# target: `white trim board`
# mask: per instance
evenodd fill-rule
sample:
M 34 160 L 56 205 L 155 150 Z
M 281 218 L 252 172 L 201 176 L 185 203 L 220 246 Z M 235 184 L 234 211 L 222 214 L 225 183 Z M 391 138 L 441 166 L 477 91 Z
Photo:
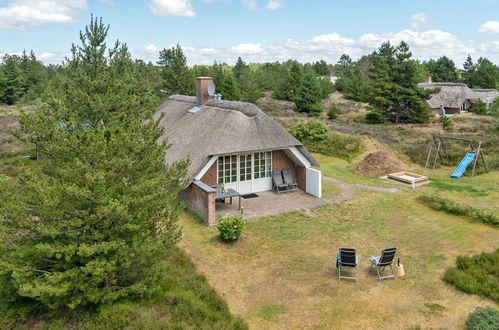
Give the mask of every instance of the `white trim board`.
M 201 179 L 214 163 L 217 161 L 218 157 L 217 155 L 213 156 L 195 177 L 194 179 L 197 180 L 201 180 Z
M 307 168 L 311 167 L 311 162 L 295 147 L 291 147 L 286 150 L 289 151 L 288 156 L 292 155 L 291 156 L 291 157 L 295 162 L 298 161 L 298 163 Z

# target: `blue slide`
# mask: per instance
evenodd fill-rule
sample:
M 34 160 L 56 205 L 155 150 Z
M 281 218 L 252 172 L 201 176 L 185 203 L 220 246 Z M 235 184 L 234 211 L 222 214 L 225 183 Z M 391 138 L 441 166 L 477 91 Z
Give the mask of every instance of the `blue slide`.
M 466 153 L 466 155 L 462 161 L 460 162 L 455 171 L 451 176 L 453 178 L 459 178 L 463 175 L 467 168 L 475 158 L 476 154 L 474 153 Z

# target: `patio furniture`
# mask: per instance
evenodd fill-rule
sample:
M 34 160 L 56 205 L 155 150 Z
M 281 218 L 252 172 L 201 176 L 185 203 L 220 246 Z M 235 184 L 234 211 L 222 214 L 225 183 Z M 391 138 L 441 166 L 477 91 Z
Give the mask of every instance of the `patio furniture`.
M 294 191 L 298 190 L 298 185 L 297 181 L 289 169 L 284 169 L 286 170 L 282 170 L 282 174 L 285 182 L 288 186 L 288 191 Z
M 283 188 L 284 188 L 286 192 L 289 192 L 289 188 L 287 184 L 284 181 L 282 175 L 282 171 L 280 170 L 273 170 L 272 173 L 273 190 L 274 188 L 277 190 L 278 196 L 280 193 L 280 189 Z
M 356 250 L 348 248 L 340 248 L 337 257 L 336 266 L 338 269 L 338 280 L 341 281 L 341 279 L 354 279 L 358 284 L 358 258 L 356 254 Z M 348 276 L 341 275 L 341 271 L 343 268 L 352 269 L 356 269 L 356 277 Z
M 216 200 L 222 199 L 225 200 L 226 198 L 230 198 L 230 204 L 232 204 L 232 198 L 234 197 L 238 197 L 239 199 L 239 206 L 238 210 L 241 210 L 241 194 L 235 190 L 231 188 L 230 188 L 226 190 L 228 191 L 223 192 L 222 190 L 217 190 L 216 193 L 216 197 L 215 195 Z
M 393 263 L 394 257 L 396 253 L 396 248 L 390 248 L 382 251 L 381 256 L 371 256 L 369 259 L 371 262 L 370 270 L 375 265 L 377 272 L 380 283 L 383 279 L 390 278 L 395 278 L 395 274 L 393 266 Z M 381 271 L 382 271 L 388 266 L 390 266 L 392 273 L 392 275 L 385 276 L 381 276 L 380 272 L 380 268 L 382 268 Z

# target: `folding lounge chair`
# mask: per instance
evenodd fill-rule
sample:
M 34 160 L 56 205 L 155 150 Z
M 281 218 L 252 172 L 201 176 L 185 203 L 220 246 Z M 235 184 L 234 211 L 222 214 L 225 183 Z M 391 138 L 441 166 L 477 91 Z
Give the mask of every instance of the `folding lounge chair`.
M 286 192 L 289 192 L 289 190 L 288 186 L 284 181 L 282 177 L 282 174 L 280 170 L 274 170 L 272 171 L 272 175 L 273 189 L 274 187 L 277 191 L 278 195 L 280 194 L 281 188 L 284 188 Z
M 355 249 L 343 248 L 339 248 L 339 254 L 337 254 L 337 258 L 336 265 L 338 269 L 338 280 L 341 281 L 341 279 L 354 279 L 358 284 L 358 260 Z M 341 271 L 343 268 L 356 269 L 356 277 L 346 276 L 341 276 Z
M 394 268 L 393 267 L 393 263 L 394 257 L 396 253 L 396 248 L 389 248 L 391 249 L 387 249 L 383 250 L 381 256 L 371 256 L 369 259 L 371 262 L 370 270 L 374 265 L 376 268 L 377 272 L 380 283 L 382 279 L 391 278 L 395 278 Z M 392 275 L 385 276 L 381 276 L 380 271 L 380 267 L 382 271 L 383 270 L 388 266 L 390 266 L 392 273 Z
M 290 191 L 294 191 L 298 190 L 298 184 L 296 180 L 289 169 L 286 169 L 282 171 L 285 183 L 288 185 L 288 190 Z

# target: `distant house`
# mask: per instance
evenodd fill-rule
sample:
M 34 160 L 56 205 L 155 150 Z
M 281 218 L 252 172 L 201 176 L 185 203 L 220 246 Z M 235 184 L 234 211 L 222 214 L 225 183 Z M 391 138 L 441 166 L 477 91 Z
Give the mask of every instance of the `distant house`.
M 435 115 L 458 114 L 466 112 L 479 100 L 485 103 L 487 109 L 499 96 L 499 91 L 492 89 L 470 89 L 466 84 L 460 83 L 444 82 L 434 83 L 431 81 L 431 77 L 428 77 L 425 83 L 421 83 L 417 86 L 427 89 L 435 89 L 439 92 L 432 94 L 431 98 L 425 101 L 426 104 Z
M 201 217 L 209 225 L 215 224 L 215 203 L 216 191 L 213 186 L 220 184 L 244 194 L 272 190 L 271 170 L 290 169 L 296 178 L 300 189 L 320 198 L 320 182 L 311 182 L 321 177 L 316 175 L 318 171 L 309 167 L 319 165 L 316 161 L 301 143 L 255 105 L 250 103 L 212 99 L 213 91 L 212 79 L 208 77 L 198 77 L 196 97 L 179 95 L 170 96 L 160 107 L 155 115 L 156 119 L 165 114 L 159 123 L 166 129 L 160 140 L 168 139 L 171 146 L 167 151 L 165 160 L 167 164 L 189 158 L 190 162 L 188 173 L 192 181 L 179 197 L 187 206 Z

